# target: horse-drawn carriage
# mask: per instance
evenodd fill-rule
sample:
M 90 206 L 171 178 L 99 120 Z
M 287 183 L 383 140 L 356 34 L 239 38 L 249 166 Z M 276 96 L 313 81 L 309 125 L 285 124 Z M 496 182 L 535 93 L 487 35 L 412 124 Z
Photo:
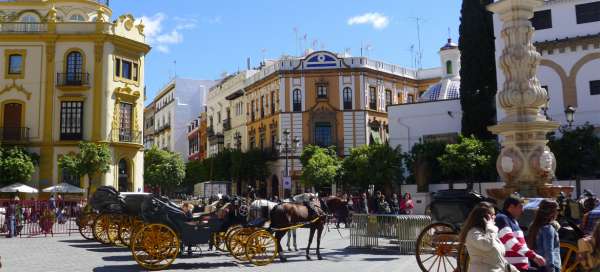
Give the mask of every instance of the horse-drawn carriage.
M 467 271 L 468 263 L 468 254 L 465 247 L 460 244 L 459 237 L 460 229 L 470 212 L 479 202 L 486 201 L 495 204 L 493 200 L 476 193 L 465 190 L 443 190 L 434 194 L 432 202 L 430 206 L 433 223 L 423 229 L 417 239 L 416 254 L 416 259 L 422 271 Z M 563 196 L 558 198 L 561 211 L 558 221 L 562 224 L 559 232 L 562 262 L 562 271 L 576 271 L 578 264 L 575 258 L 577 238 L 581 238 L 582 233 L 574 222 L 577 218 L 574 201 L 567 199 Z M 524 212 L 519 221 L 519 225 L 526 226 L 532 221 L 540 199 L 529 199 L 524 207 Z

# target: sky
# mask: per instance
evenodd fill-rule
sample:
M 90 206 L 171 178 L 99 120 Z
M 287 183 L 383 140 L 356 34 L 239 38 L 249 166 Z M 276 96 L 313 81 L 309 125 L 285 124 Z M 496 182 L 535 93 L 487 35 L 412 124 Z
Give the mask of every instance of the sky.
M 347 52 L 353 56 L 360 56 L 362 47 L 363 55 L 378 60 L 407 67 L 414 67 L 419 45 L 417 21 L 420 27 L 421 68 L 440 66 L 438 51 L 449 36 L 457 42 L 461 0 L 301 0 L 290 1 L 260 0 L 172 0 L 168 1 L 148 0 L 139 1 L 129 0 L 111 0 L 110 4 L 113 11 L 113 19 L 120 15 L 129 13 L 145 24 L 146 39 L 153 48 L 146 57 L 145 78 L 148 104 L 156 93 L 174 76 L 197 79 L 219 79 L 225 73 L 232 73 L 246 68 L 246 59 L 250 58 L 252 67 L 257 66 L 262 59 L 275 59 L 283 55 L 300 55 L 305 49 L 326 50 L 340 53 Z

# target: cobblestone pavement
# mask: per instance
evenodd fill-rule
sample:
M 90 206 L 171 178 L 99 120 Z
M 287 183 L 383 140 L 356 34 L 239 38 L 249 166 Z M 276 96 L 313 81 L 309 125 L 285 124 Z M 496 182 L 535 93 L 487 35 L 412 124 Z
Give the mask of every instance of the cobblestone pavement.
M 268 266 L 256 267 L 247 263 L 237 261 L 226 254 L 206 251 L 193 257 L 182 257 L 177 259 L 168 271 L 252 271 L 305 272 L 322 271 L 333 272 L 338 271 L 355 272 L 419 271 L 414 256 L 400 256 L 396 250 L 355 250 L 349 249 L 348 230 L 341 229 L 342 238 L 334 228 L 323 237 L 321 253 L 325 260 L 317 261 L 313 254 L 313 261 L 307 261 L 304 256 L 304 249 L 307 244 L 308 230 L 300 229 L 298 233 L 298 244 L 302 251 L 297 252 L 285 252 L 289 262 L 283 263 L 276 261 Z M 1 272 L 28 272 L 89 271 L 100 272 L 143 271 L 133 259 L 128 249 L 105 246 L 93 241 L 87 241 L 77 234 L 51 237 L 0 239 L 0 254 L 2 262 Z

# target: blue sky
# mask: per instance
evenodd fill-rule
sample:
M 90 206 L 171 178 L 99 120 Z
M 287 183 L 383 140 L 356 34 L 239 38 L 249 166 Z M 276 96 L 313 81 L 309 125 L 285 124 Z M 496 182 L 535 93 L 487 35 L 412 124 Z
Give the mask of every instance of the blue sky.
M 145 69 L 147 93 L 150 99 L 176 72 L 181 77 L 200 79 L 218 79 L 223 72 L 231 73 L 245 68 L 246 58 L 250 56 L 253 67 L 264 58 L 276 58 L 284 54 L 295 55 L 304 48 L 324 49 L 336 52 L 349 51 L 352 56 L 359 56 L 362 43 L 363 54 L 375 59 L 408 67 L 414 66 L 410 48 L 413 44 L 416 52 L 418 45 L 416 23 L 417 16 L 421 21 L 422 68 L 439 66 L 438 50 L 448 37 L 448 28 L 454 41 L 458 41 L 458 32 L 461 0 L 325 0 L 285 1 L 263 0 L 244 1 L 222 0 L 217 1 L 199 0 L 173 0 L 169 1 L 147 0 L 142 1 L 122 0 L 112 0 L 113 17 L 127 13 L 133 14 L 135 18 L 142 18 L 146 27 L 147 38 L 154 49 L 147 55 Z

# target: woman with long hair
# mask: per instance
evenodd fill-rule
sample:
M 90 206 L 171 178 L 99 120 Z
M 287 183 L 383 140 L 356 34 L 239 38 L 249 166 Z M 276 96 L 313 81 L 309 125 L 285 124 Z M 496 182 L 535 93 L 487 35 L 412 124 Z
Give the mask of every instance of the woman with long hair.
M 526 239 L 528 247 L 546 259 L 546 264 L 543 268 L 539 266 L 538 271 L 555 272 L 559 272 L 561 268 L 560 245 L 558 230 L 560 226 L 556 220 L 558 213 L 558 203 L 553 200 L 542 200 L 536 213 L 533 222 L 529 228 L 528 234 Z
M 592 232 L 590 236 L 586 236 L 578 241 L 578 259 L 584 271 L 593 272 L 600 272 L 600 223 L 597 223 Z
M 487 202 L 481 202 L 472 209 L 464 224 L 461 228 L 462 230 L 459 236 L 460 245 L 465 245 L 470 258 L 469 259 L 468 272 L 479 272 L 483 271 L 496 272 L 518 271 L 515 267 L 508 263 L 504 256 L 505 252 L 504 246 L 498 237 L 498 229 L 495 225 L 495 211 L 493 205 Z

